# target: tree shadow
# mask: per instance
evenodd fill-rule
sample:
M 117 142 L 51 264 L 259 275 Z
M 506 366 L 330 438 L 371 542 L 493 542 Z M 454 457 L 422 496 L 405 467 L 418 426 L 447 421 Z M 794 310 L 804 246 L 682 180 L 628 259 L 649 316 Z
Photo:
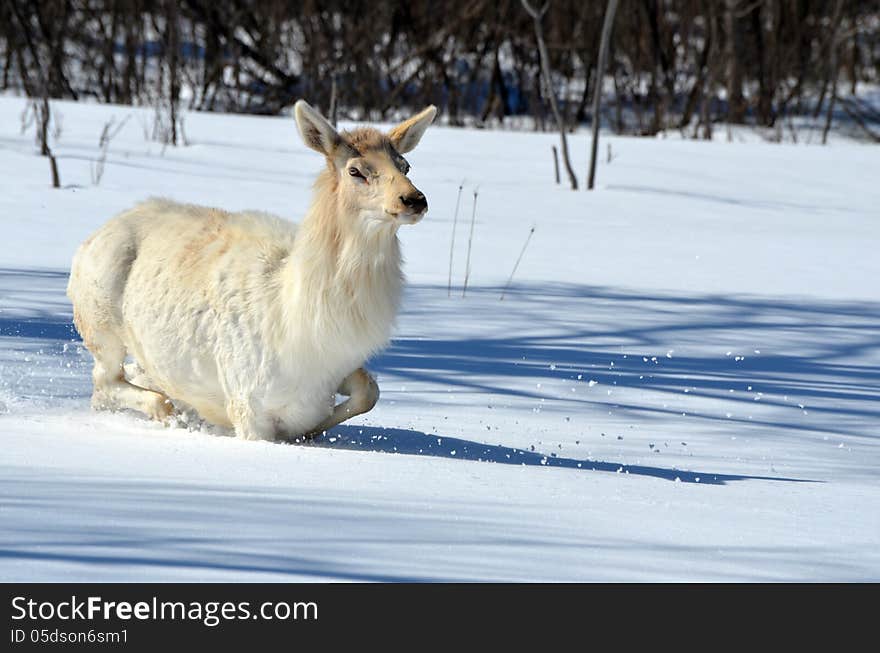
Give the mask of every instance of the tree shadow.
M 728 197 L 712 193 L 702 193 L 691 190 L 674 189 L 647 185 L 631 184 L 608 184 L 605 189 L 657 195 L 682 197 L 694 200 L 732 205 L 757 209 L 768 209 L 797 211 L 801 213 L 819 213 L 824 210 L 813 205 L 804 203 L 749 199 L 734 196 Z M 839 210 L 846 210 L 844 207 Z
M 0 318 L 0 337 L 15 337 L 45 340 L 58 340 L 68 342 L 79 340 L 79 336 L 73 324 L 68 322 L 61 322 L 38 318 L 24 318 L 20 319 L 8 318 Z
M 628 465 L 609 461 L 573 459 L 510 447 L 489 444 L 457 438 L 427 434 L 416 430 L 342 424 L 312 441 L 309 446 L 339 449 L 434 457 L 518 466 L 537 466 L 578 470 L 588 472 L 607 472 L 657 478 L 669 481 L 710 485 L 725 485 L 732 481 L 758 480 L 788 482 L 818 482 L 807 479 L 765 476 L 724 474 L 640 465 Z
M 788 432 L 820 432 L 876 440 L 880 416 L 880 303 L 632 291 L 570 283 L 528 283 L 509 288 L 504 302 L 497 301 L 501 288 L 477 287 L 469 290 L 467 299 L 447 298 L 446 286 L 414 285 L 408 288 L 399 333 L 388 349 L 369 363 L 379 376 L 420 385 L 422 392 L 456 392 L 511 398 L 511 410 L 523 409 L 528 402 L 545 400 L 556 409 L 590 414 L 612 408 L 640 420 L 681 417 L 683 399 L 699 401 L 688 406 L 687 416 L 715 425 L 765 427 L 769 438 Z M 33 351 L 67 366 L 55 373 L 55 382 L 64 381 L 64 396 L 88 396 L 88 353 L 71 352 L 68 343 L 78 341 L 65 291 L 66 271 L 0 268 L 0 337 L 6 339 L 0 357 L 7 379 L 19 375 L 32 393 L 43 392 L 41 381 L 23 361 Z M 396 445 L 413 452 L 426 449 L 395 431 Z M 464 441 L 455 450 L 476 450 L 480 445 Z M 603 388 L 639 391 L 606 396 Z M 430 338 L 422 337 L 424 323 L 431 323 Z M 507 461 L 508 450 L 496 454 L 496 462 Z M 746 356 L 723 355 L 728 348 Z M 810 417 L 806 419 L 803 404 L 809 404 Z M 622 466 L 607 462 L 610 472 Z M 459 326 L 465 312 L 468 324 Z
M 454 323 L 457 312 L 466 311 L 473 322 L 493 325 L 480 334 L 425 338 L 404 333 L 370 364 L 378 373 L 417 383 L 441 384 L 460 391 L 539 400 L 548 399 L 571 408 L 609 405 L 644 416 L 681 414 L 676 408 L 605 399 L 596 393 L 576 392 L 548 397 L 546 388 L 550 381 L 569 384 L 648 391 L 673 396 L 719 400 L 732 408 L 764 410 L 765 419 L 739 418 L 694 410 L 687 414 L 709 420 L 743 421 L 775 428 L 815 430 L 819 422 L 803 420 L 804 404 L 809 403 L 810 412 L 825 418 L 820 430 L 848 436 L 876 438 L 871 425 L 880 424 L 880 303 L 815 301 L 721 296 L 630 293 L 613 289 L 571 284 L 547 284 L 537 288 L 530 284 L 508 290 L 501 314 L 497 294 L 501 289 L 481 288 L 468 292 L 479 299 L 465 302 L 446 299 L 446 288 L 421 286 L 417 302 L 408 302 L 406 310 L 437 323 Z M 516 324 L 531 324 L 529 329 L 517 331 Z M 719 343 L 710 354 L 707 343 Z

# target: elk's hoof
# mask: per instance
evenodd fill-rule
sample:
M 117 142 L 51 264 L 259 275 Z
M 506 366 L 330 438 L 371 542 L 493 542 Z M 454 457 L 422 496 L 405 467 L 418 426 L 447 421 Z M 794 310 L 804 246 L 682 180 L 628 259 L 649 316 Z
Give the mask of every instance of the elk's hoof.
M 157 394 L 154 398 L 150 400 L 147 407 L 146 414 L 153 420 L 161 422 L 167 425 L 171 423 L 172 419 L 176 414 L 175 409 L 170 399 L 162 395 Z

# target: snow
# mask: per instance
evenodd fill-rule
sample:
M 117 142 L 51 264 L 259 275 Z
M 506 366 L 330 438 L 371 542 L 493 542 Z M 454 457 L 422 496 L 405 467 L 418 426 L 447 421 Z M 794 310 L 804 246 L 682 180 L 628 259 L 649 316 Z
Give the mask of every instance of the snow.
M 77 341 L 64 291 L 70 258 L 79 241 L 114 213 L 151 194 L 236 209 L 261 208 L 298 220 L 308 205 L 312 180 L 322 163 L 300 143 L 292 119 L 193 114 L 186 117 L 187 147 L 165 149 L 143 138 L 150 110 L 56 102 L 64 130 L 55 146 L 64 189 L 50 190 L 48 165 L 18 126 L 24 99 L 0 97 L 0 164 L 5 172 L 0 202 L 0 486 L 0 581 L 164 581 L 181 580 L 453 581 L 880 580 L 880 298 L 878 149 L 836 138 L 830 147 L 608 137 L 615 159 L 600 163 L 598 191 L 573 193 L 552 183 L 551 135 L 432 128 L 408 159 L 432 209 L 424 222 L 401 231 L 409 283 L 393 345 L 368 365 L 377 374 L 383 394 L 376 408 L 307 446 L 241 442 L 214 428 L 164 428 L 133 415 L 90 412 L 90 358 Z M 105 120 L 134 115 L 110 147 L 104 179 L 94 187 L 89 170 Z M 463 179 L 452 298 L 446 288 L 454 203 Z M 479 192 L 468 293 L 460 297 L 474 188 Z M 503 301 L 500 294 L 533 224 L 535 231 Z M 585 170 L 586 135 L 572 137 L 576 169 Z

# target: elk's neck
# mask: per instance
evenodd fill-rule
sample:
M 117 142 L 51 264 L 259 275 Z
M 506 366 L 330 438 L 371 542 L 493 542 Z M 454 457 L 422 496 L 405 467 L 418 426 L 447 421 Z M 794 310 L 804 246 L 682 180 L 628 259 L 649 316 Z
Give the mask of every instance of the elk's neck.
M 382 222 L 365 223 L 336 193 L 334 176 L 325 171 L 316 184 L 316 195 L 309 212 L 298 227 L 293 247 L 285 267 L 283 283 L 284 301 L 288 311 L 285 321 L 302 333 L 311 333 L 318 339 L 355 334 L 373 343 L 370 347 L 375 349 L 383 345 L 389 336 L 402 289 L 401 255 L 396 225 Z

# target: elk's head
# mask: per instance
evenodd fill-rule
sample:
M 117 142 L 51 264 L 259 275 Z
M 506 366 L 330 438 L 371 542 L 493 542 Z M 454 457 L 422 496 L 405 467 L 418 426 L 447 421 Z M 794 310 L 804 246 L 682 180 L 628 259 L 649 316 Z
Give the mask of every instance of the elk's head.
M 305 145 L 325 156 L 329 171 L 336 183 L 336 192 L 346 208 L 368 221 L 380 221 L 396 225 L 417 223 L 427 211 L 427 201 L 423 193 L 414 186 L 408 177 L 410 167 L 403 155 L 416 147 L 425 131 L 436 115 L 436 107 L 430 106 L 384 134 L 375 128 L 363 127 L 339 134 L 318 112 L 301 99 L 295 106 L 295 118 Z

